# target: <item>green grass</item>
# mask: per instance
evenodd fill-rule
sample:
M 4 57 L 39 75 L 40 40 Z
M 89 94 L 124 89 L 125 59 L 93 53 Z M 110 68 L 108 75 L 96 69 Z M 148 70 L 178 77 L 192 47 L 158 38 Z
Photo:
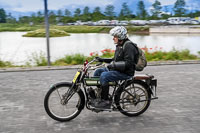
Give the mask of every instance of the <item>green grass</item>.
M 31 26 L 27 24 L 14 24 L 0 23 L 0 32 L 9 31 L 32 31 L 38 29 L 42 27 L 45 27 L 41 25 Z
M 110 27 L 106 27 L 92 26 L 52 26 L 52 28 L 59 29 L 61 29 L 69 33 L 108 33 L 111 28 Z
M 112 27 L 106 26 L 85 26 L 87 25 L 81 26 L 64 26 L 50 25 L 51 30 L 52 29 L 56 29 L 64 31 L 68 33 L 109 33 L 109 32 Z M 32 31 L 40 29 L 45 29 L 45 26 L 43 25 L 33 25 L 31 26 L 27 24 L 13 24 L 1 23 L 0 26 L 0 32 L 7 31 Z M 127 29 L 129 33 L 148 33 L 149 31 L 149 27 L 137 26 L 127 26 Z
M 114 27 L 100 26 L 52 26 L 52 27 L 57 29 L 61 29 L 69 33 L 109 33 L 109 31 Z M 126 27 L 128 31 L 128 33 L 140 33 L 138 32 L 143 33 L 141 32 L 148 33 L 149 31 L 149 27 L 141 27 L 143 26 L 135 27 L 130 26 Z
M 45 29 L 36 29 L 38 30 L 28 32 L 24 35 L 22 36 L 25 37 L 46 37 L 46 33 Z M 49 36 L 52 37 L 57 37 L 68 36 L 71 35 L 66 32 L 62 30 L 54 29 L 50 29 L 49 32 L 50 33 Z

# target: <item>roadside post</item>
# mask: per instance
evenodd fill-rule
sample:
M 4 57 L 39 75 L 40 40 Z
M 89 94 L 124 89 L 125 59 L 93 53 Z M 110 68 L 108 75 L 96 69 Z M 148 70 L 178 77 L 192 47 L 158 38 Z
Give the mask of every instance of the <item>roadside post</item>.
M 47 56 L 48 66 L 52 65 L 51 64 L 50 57 L 50 53 L 49 40 L 49 28 L 48 15 L 47 2 L 47 0 L 44 0 L 45 12 L 45 23 L 46 31 L 46 35 L 47 49 Z

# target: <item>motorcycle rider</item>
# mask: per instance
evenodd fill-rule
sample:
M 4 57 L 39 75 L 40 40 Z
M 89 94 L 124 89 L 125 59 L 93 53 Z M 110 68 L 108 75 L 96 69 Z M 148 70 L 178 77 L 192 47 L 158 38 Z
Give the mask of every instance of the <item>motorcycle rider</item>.
M 109 82 L 128 79 L 134 76 L 135 70 L 135 66 L 136 58 L 138 54 L 138 52 L 135 46 L 132 44 L 131 43 L 127 36 L 127 31 L 125 27 L 121 26 L 116 26 L 110 30 L 110 33 L 113 38 L 114 44 L 116 44 L 116 48 L 115 52 L 114 57 L 115 58 L 111 59 L 96 57 L 97 60 L 101 62 L 111 63 L 106 67 L 97 69 L 94 73 L 94 76 L 100 76 L 100 82 L 102 91 L 101 94 L 101 101 L 96 103 L 95 106 L 95 107 L 100 108 L 110 108 L 111 102 L 109 99 L 108 95 L 109 93 Z M 122 45 L 124 45 L 126 41 L 128 41 L 125 46 Z

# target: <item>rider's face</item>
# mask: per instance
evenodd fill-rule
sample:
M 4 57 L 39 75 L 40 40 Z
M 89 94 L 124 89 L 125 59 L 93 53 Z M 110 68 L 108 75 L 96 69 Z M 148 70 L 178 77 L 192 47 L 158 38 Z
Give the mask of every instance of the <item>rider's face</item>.
M 119 41 L 117 36 L 114 36 L 113 39 L 115 44 L 119 43 L 117 42 Z

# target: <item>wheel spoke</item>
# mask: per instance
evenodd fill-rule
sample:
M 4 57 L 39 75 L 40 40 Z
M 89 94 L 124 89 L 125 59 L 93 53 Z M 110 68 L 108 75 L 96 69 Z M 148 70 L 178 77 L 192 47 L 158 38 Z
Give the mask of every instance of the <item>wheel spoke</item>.
M 56 89 L 56 90 L 60 98 L 61 101 L 62 99 L 57 88 Z
M 63 99 L 62 97 L 67 93 L 70 87 L 71 86 L 59 86 L 61 87 L 52 88 L 52 89 L 47 98 L 45 96 L 46 102 L 44 103 L 48 106 L 45 106 L 45 108 L 50 117 L 51 117 L 56 120 L 61 121 L 67 121 L 72 119 L 76 117 L 76 116 L 82 111 L 78 109 L 77 104 L 78 106 L 81 101 L 80 93 L 76 92 L 72 94 L 67 98 L 67 102 L 59 102 Z
M 131 116 L 133 116 L 138 115 L 142 113 L 148 108 L 150 101 L 148 99 L 149 97 L 148 92 L 142 85 L 138 84 L 130 84 L 125 90 L 121 92 L 119 102 L 119 107 L 121 107 L 121 112 L 126 115 Z

